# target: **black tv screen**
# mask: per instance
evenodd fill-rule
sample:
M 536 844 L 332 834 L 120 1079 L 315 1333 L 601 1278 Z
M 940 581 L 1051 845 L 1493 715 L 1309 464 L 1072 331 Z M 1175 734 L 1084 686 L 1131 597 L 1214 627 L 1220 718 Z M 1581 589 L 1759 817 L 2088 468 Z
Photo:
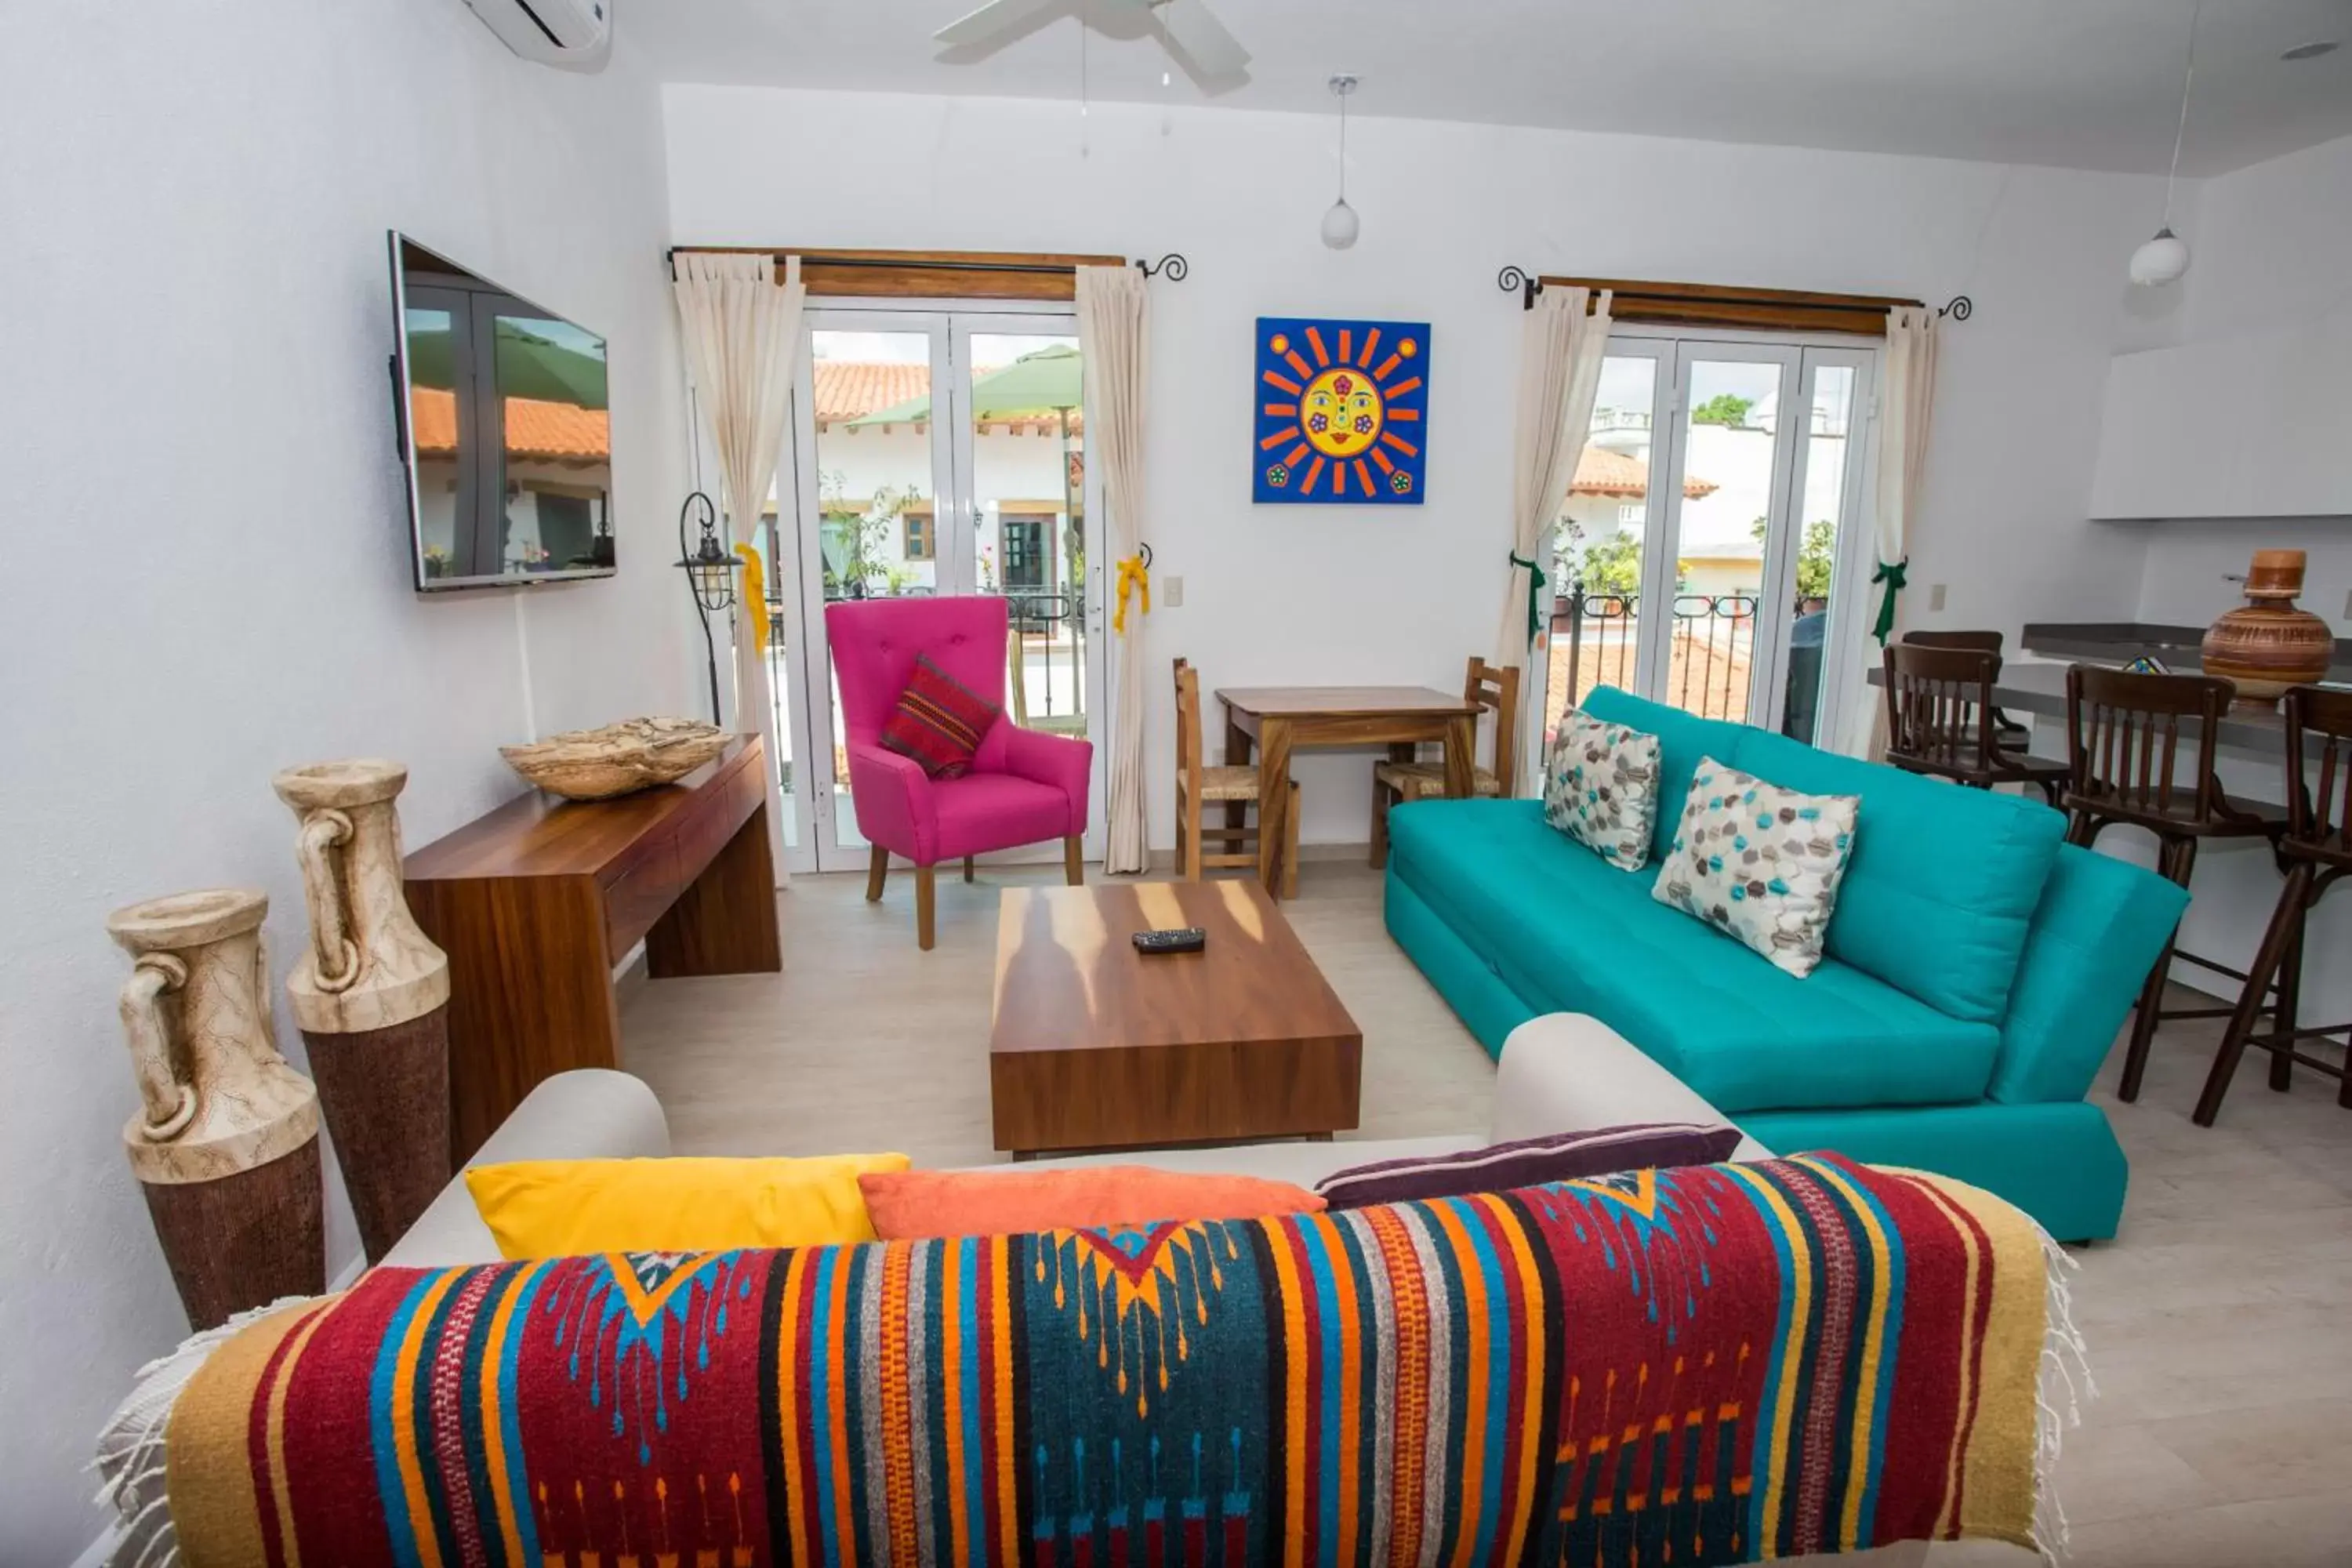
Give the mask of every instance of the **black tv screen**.
M 403 457 L 407 470 L 415 586 L 422 592 L 610 575 L 616 567 L 610 500 L 612 452 L 605 339 L 528 301 L 394 232 L 390 242 L 398 344 L 393 365 Z

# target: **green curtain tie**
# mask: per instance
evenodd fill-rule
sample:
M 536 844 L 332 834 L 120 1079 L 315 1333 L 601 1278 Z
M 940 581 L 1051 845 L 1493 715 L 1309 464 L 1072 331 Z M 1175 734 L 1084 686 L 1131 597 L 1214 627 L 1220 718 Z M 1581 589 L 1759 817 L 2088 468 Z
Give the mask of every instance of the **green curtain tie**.
M 1885 584 L 1874 629 L 1874 637 L 1884 647 L 1894 629 L 1897 596 L 1906 584 L 1907 555 L 1904 560 L 1892 563 L 1881 563 L 1874 568 L 1871 582 Z
M 1541 594 L 1549 580 L 1535 561 L 1523 558 L 1512 552 L 1509 558 L 1512 566 L 1527 568 L 1530 575 L 1528 606 L 1528 639 L 1529 647 L 1533 647 L 1541 632 Z

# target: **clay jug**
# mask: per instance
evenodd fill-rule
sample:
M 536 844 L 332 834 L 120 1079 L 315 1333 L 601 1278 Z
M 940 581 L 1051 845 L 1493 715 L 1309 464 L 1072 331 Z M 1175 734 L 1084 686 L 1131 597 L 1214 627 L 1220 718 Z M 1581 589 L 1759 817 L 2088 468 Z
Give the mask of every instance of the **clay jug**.
M 324 1233 L 317 1091 L 277 1050 L 262 926 L 268 900 L 258 889 L 224 889 L 173 895 L 119 909 L 107 920 L 110 933 L 136 961 L 120 996 L 120 1012 L 143 1105 L 123 1129 L 125 1147 L 192 1324 L 200 1330 L 283 1297 L 316 1294 L 324 1289 Z
M 2323 679 L 2333 662 L 2336 639 L 2326 622 L 2294 603 L 2303 587 L 2307 555 L 2301 550 L 2259 550 L 2254 552 L 2244 587 L 2246 604 L 2225 613 L 2213 623 L 2201 640 L 2201 663 L 2205 674 L 2228 679 L 2235 684 L 2239 704 L 2254 707 L 2273 707 L 2289 687 Z
M 301 1031 L 367 1258 L 377 1260 L 419 1216 L 451 1176 L 447 1028 L 449 962 L 415 923 L 404 896 L 400 825 L 395 803 L 408 778 L 404 764 L 378 759 L 355 759 L 291 768 L 275 775 L 272 787 L 298 816 L 297 852 L 310 919 L 310 941 L 286 981 L 292 1011 Z

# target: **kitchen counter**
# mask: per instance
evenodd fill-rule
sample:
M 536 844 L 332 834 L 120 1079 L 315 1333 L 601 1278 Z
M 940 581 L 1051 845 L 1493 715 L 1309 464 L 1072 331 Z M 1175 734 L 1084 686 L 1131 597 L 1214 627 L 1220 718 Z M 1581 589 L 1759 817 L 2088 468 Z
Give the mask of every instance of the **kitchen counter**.
M 2194 673 L 2201 669 L 2200 648 L 2205 628 L 2147 623 L 2042 623 L 2024 626 L 2020 646 L 2027 655 L 2060 660 L 2123 665 L 2141 657 L 2152 657 L 2178 673 Z M 2352 683 L 2352 640 L 2337 639 L 2336 660 L 2326 679 Z

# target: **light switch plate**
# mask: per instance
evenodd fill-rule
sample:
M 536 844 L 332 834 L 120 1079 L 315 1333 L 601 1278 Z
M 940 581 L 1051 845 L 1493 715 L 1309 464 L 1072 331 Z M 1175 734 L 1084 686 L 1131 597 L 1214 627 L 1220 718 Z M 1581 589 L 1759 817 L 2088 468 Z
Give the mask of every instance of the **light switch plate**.
M 2352 591 L 2347 591 L 2345 610 L 2345 618 L 2348 621 L 2352 621 Z
M 1947 584 L 1940 583 L 1930 584 L 1928 608 L 1932 612 L 1940 612 L 1945 608 L 1947 593 Z
M 1181 575 L 1172 575 L 1163 579 L 1162 602 L 1167 608 L 1181 607 L 1183 603 L 1184 581 Z

